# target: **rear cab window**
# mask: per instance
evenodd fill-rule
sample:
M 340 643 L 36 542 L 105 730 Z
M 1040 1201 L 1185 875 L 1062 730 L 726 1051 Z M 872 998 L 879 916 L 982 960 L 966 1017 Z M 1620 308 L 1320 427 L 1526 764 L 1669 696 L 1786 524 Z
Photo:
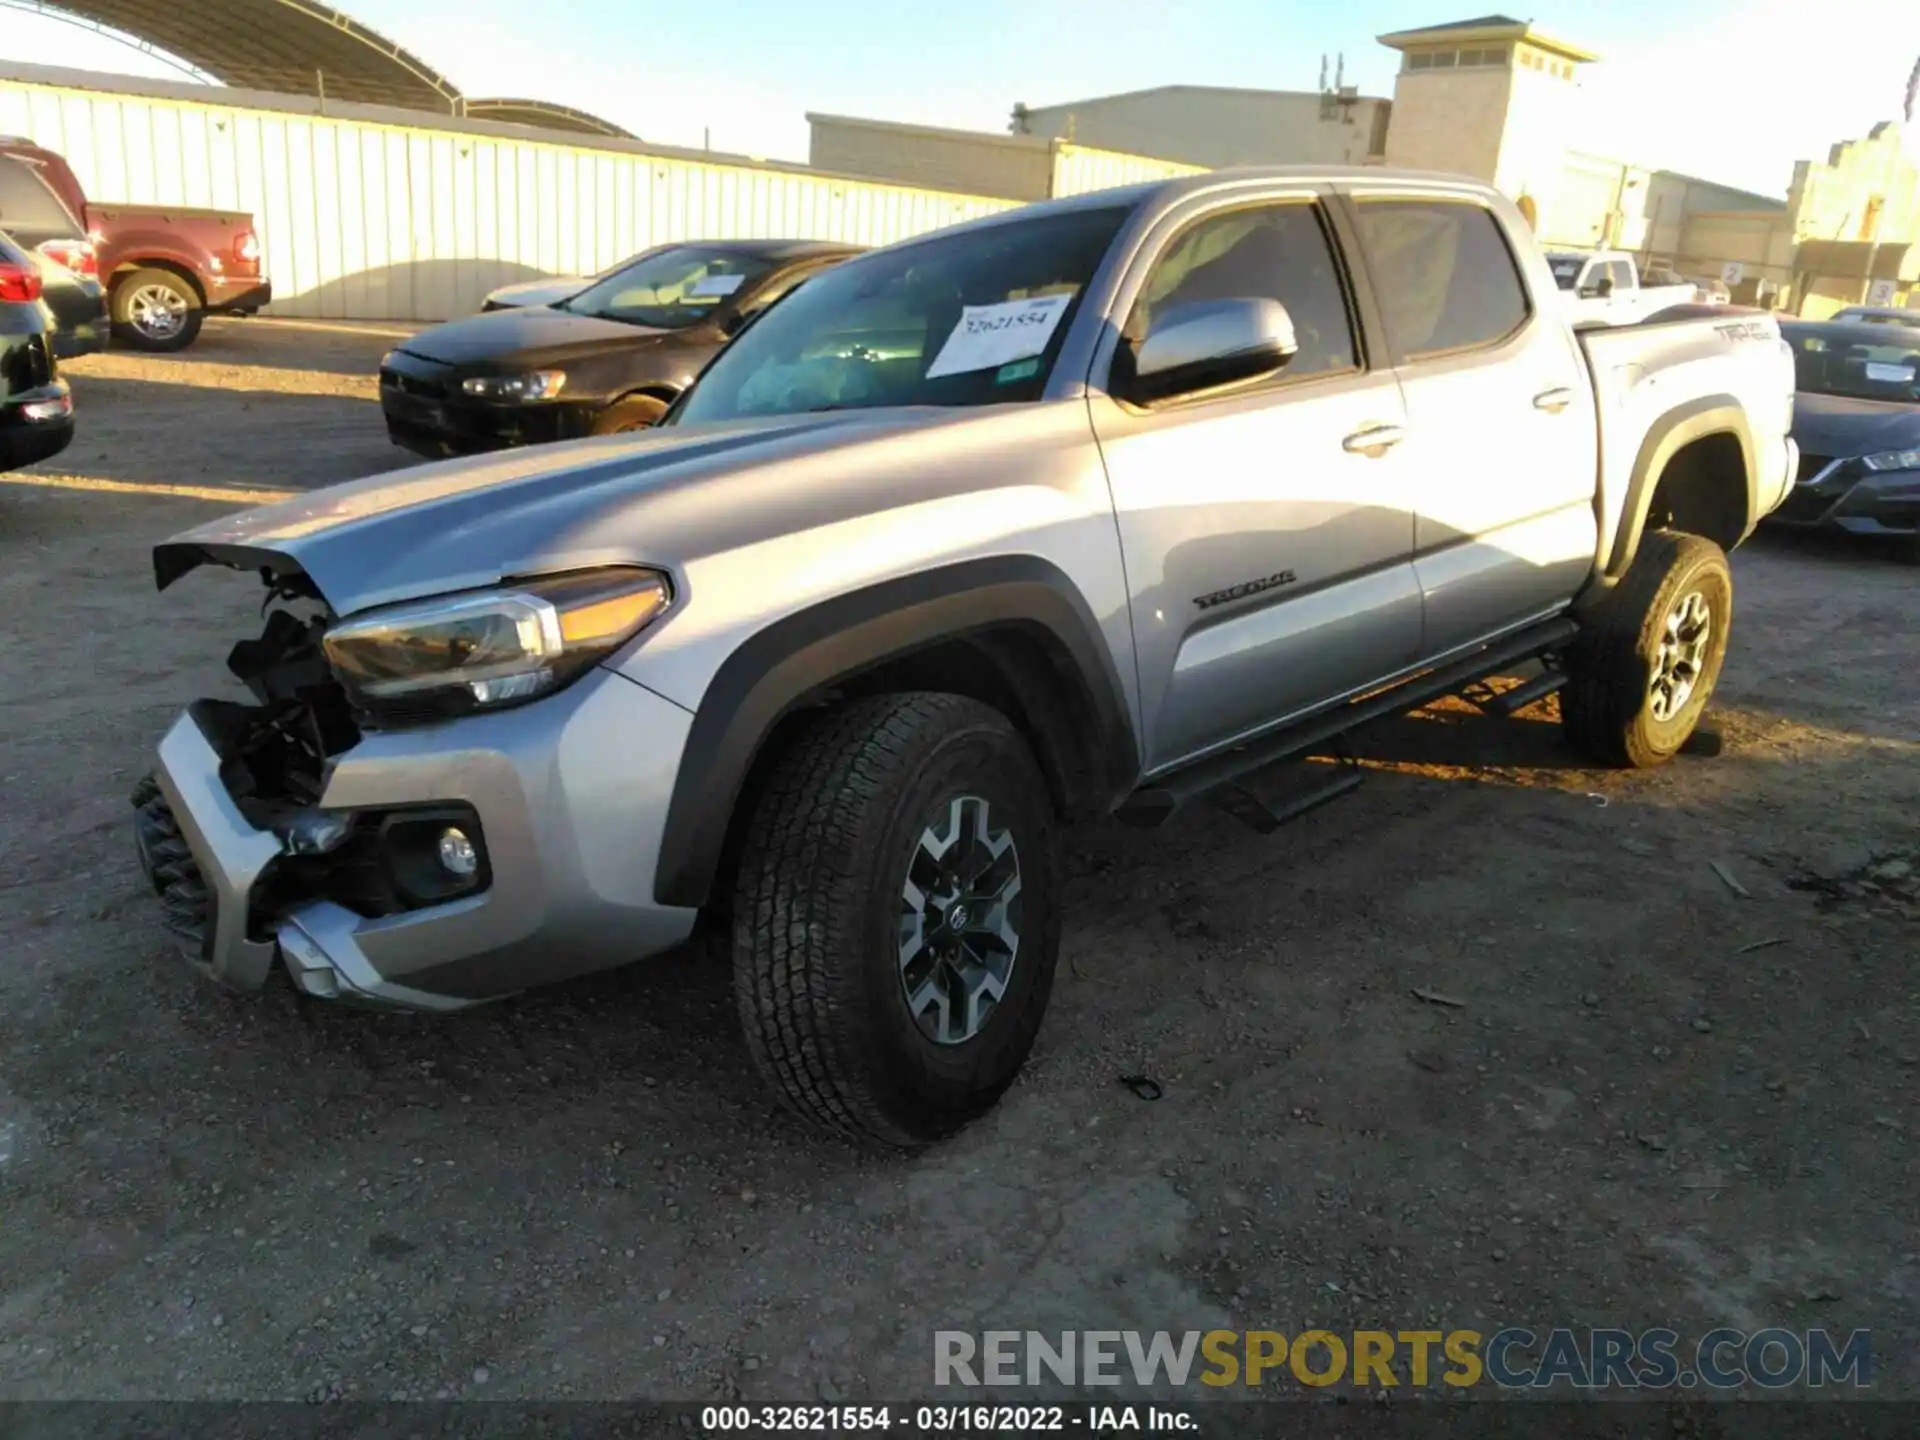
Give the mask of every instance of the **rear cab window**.
M 1550 269 L 1557 286 L 1563 290 L 1574 290 L 1587 263 L 1587 256 L 1575 254 L 1549 254 L 1548 259 Z
M 1436 359 L 1499 347 L 1526 327 L 1534 308 L 1503 230 L 1491 210 L 1468 199 L 1356 197 L 1356 223 L 1372 281 L 1398 364 Z

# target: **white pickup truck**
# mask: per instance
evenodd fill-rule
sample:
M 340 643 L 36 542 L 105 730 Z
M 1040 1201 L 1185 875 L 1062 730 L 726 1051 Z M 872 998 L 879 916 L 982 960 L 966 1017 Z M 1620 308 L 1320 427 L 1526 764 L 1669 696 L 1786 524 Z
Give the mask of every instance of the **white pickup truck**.
M 1549 252 L 1546 258 L 1574 324 L 1636 324 L 1661 310 L 1697 300 L 1696 287 L 1690 284 L 1644 286 L 1636 259 L 1623 252 L 1603 251 L 1595 252 Z

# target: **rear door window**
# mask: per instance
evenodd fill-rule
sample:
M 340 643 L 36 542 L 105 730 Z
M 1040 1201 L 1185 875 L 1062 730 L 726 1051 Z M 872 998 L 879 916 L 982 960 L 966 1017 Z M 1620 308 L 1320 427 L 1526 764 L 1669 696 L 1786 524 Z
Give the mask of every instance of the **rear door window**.
M 1442 199 L 1361 199 L 1357 204 L 1358 228 L 1382 310 L 1399 361 L 1415 361 L 1497 346 L 1525 326 L 1532 310 L 1513 255 L 1494 215 L 1480 204 Z
M 54 193 L 39 177 L 32 166 L 14 157 L 0 155 L 0 228 L 66 235 L 77 233 L 77 227 Z

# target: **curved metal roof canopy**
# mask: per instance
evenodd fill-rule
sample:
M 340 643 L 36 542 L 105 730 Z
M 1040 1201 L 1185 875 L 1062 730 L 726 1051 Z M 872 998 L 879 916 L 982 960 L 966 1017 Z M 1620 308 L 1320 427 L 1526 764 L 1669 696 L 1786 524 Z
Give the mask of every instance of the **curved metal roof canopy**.
M 451 81 L 401 46 L 317 0 L 0 0 L 1 5 L 62 20 L 108 35 L 184 68 L 196 78 L 242 88 L 436 112 L 622 139 L 637 139 L 630 132 L 601 118 L 568 106 L 527 98 L 466 99 Z
M 343 14 L 313 0 L 62 0 L 39 0 L 22 8 L 131 36 L 181 59 L 202 73 L 232 86 L 450 113 L 459 109 L 460 92 L 449 80 L 410 52 Z
M 638 138 L 626 130 L 587 112 L 554 103 L 524 98 L 470 99 L 462 101 L 463 112 L 473 118 L 551 129 L 567 130 L 629 140 Z

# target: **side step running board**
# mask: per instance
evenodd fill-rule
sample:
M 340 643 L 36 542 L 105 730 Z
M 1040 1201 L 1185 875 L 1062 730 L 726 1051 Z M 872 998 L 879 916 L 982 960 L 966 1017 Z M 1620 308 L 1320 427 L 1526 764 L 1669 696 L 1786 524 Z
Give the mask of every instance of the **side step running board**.
M 1341 759 L 1332 777 L 1298 792 L 1279 804 L 1268 804 L 1238 782 L 1230 781 L 1208 795 L 1208 799 L 1226 813 L 1261 835 L 1274 833 L 1285 824 L 1358 788 L 1365 773 L 1349 752 L 1344 735 L 1334 741 Z M 1323 768 L 1303 763 L 1302 769 L 1315 770 Z
M 1564 688 L 1570 678 L 1564 670 L 1548 669 L 1545 673 L 1514 688 L 1504 691 L 1489 700 L 1486 707 L 1505 717 L 1511 717 L 1527 706 Z
M 1247 775 L 1276 763 L 1312 754 L 1357 728 L 1449 694 L 1517 662 L 1565 647 L 1579 632 L 1574 620 L 1560 617 L 1528 628 L 1492 645 L 1396 685 L 1162 777 L 1138 789 L 1120 805 L 1116 818 L 1139 825 L 1158 825 L 1188 801 L 1231 785 Z M 1238 816 L 1249 804 L 1259 807 L 1271 825 L 1254 824 L 1264 831 L 1351 790 L 1359 781 L 1358 769 L 1349 758 L 1335 779 L 1276 810 L 1268 810 L 1247 791 L 1222 797 L 1222 806 Z M 1526 692 L 1551 677 L 1556 682 L 1527 697 L 1529 701 L 1558 688 L 1565 680 L 1555 673 L 1518 688 Z

